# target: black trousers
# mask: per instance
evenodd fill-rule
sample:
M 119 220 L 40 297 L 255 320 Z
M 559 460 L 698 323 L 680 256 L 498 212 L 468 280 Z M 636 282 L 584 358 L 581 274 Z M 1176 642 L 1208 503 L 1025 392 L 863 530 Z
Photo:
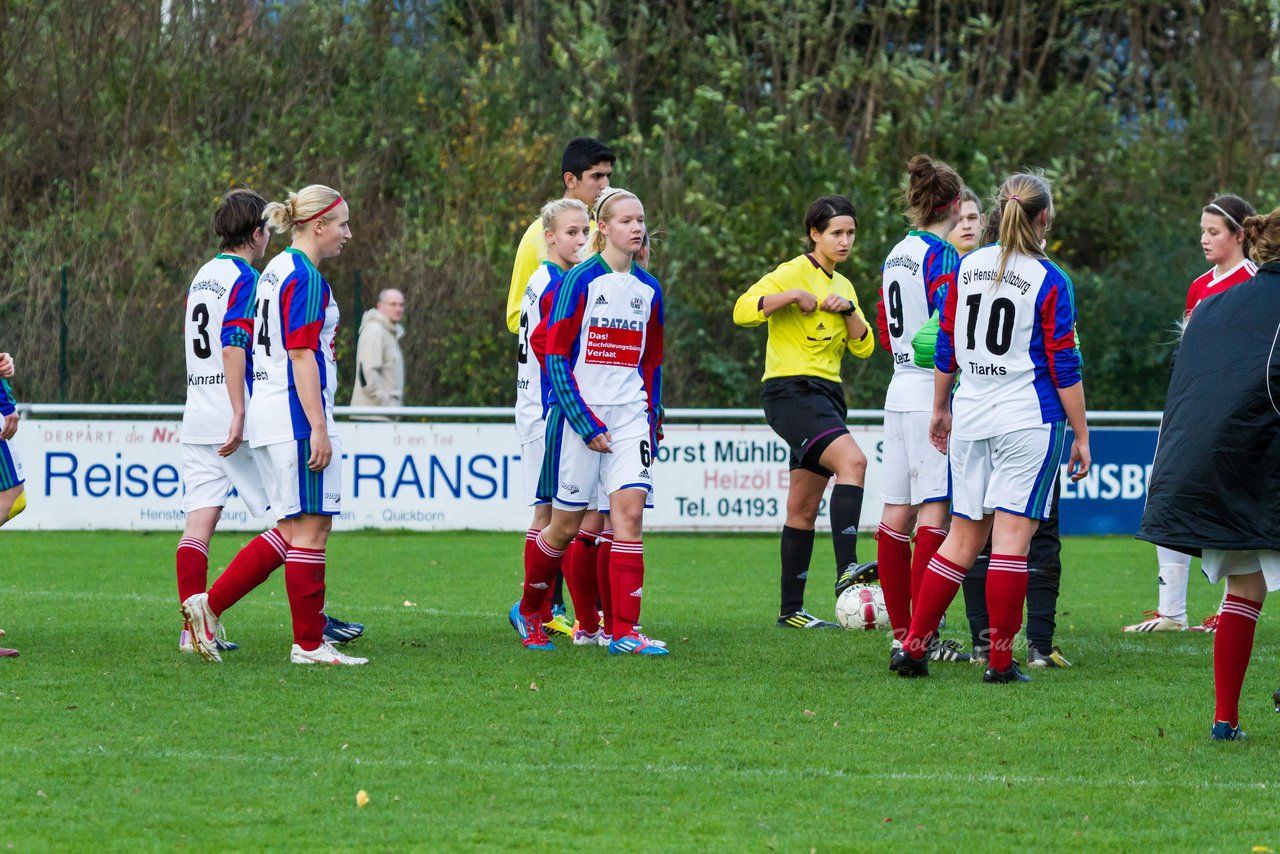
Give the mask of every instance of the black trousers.
M 1060 486 L 1056 478 L 1051 512 L 1048 519 L 1041 522 L 1031 541 L 1028 556 L 1028 575 L 1026 633 L 1028 644 L 1046 655 L 1053 647 L 1056 606 L 1059 593 L 1061 571 L 1059 517 Z M 966 614 L 970 625 L 973 649 L 989 650 L 989 621 L 986 602 L 986 582 L 991 546 L 990 539 L 964 579 L 963 586 Z

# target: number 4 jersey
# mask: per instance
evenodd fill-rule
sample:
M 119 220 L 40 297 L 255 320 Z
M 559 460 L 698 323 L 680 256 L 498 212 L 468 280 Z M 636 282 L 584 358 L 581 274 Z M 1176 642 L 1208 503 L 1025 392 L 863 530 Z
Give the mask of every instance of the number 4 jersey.
M 913 230 L 890 251 L 882 269 L 881 301 L 877 313 L 877 329 L 882 346 L 893 354 L 894 373 L 886 395 L 885 410 L 903 412 L 932 410 L 934 391 L 933 370 L 921 369 L 914 364 L 913 337 L 940 305 L 939 296 L 953 280 L 959 262 L 958 253 L 952 245 L 930 232 Z
M 1066 417 L 1056 390 L 1081 382 L 1081 360 L 1075 337 L 1076 311 L 1072 283 L 1062 270 L 1049 261 L 1011 252 L 1001 280 L 993 285 L 999 262 L 1000 246 L 992 245 L 973 251 L 962 260 L 953 285 L 946 288 L 935 356 L 936 368 L 949 373 L 959 370 L 960 380 L 952 402 L 954 439 L 973 441 L 1062 420 Z
M 296 388 L 293 365 L 287 353 L 292 349 L 305 349 L 313 351 L 328 434 L 336 435 L 333 410 L 337 379 L 335 352 L 335 335 L 339 320 L 339 310 L 329 285 L 304 253 L 289 248 L 271 260 L 258 282 L 253 325 L 253 357 L 256 375 L 247 418 L 250 445 L 255 447 L 311 438 L 311 429 Z
M 231 413 L 230 401 L 226 390 L 222 349 L 227 346 L 248 347 L 251 322 L 237 319 L 250 316 L 258 273 L 243 259 L 232 254 L 220 254 L 200 268 L 188 290 L 185 306 L 185 352 L 188 391 L 182 422 L 181 441 L 188 444 L 223 444 L 228 438 Z M 246 383 L 250 383 L 251 369 L 246 365 Z

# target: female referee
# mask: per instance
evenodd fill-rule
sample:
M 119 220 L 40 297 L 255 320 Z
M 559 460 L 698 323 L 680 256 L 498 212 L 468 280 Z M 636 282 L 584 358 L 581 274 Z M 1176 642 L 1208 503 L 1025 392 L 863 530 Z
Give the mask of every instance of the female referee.
M 945 538 L 950 518 L 948 458 L 928 441 L 934 393 L 933 371 L 915 366 L 912 339 L 938 309 L 937 298 L 953 282 L 960 256 L 946 238 L 959 223 L 964 185 L 954 168 L 919 154 L 908 163 L 909 181 L 905 196 L 912 230 L 891 249 L 882 267 L 881 299 L 876 316 L 880 343 L 893 355 L 894 371 L 885 400 L 882 490 L 884 506 L 877 536 L 877 556 L 880 581 L 895 641 L 904 641 L 910 627 L 911 614 L 927 565 Z M 930 657 L 935 660 L 969 661 L 953 640 L 942 645 L 934 634 Z M 916 536 L 913 556 L 912 531 Z
M 340 312 L 329 285 L 316 267 L 322 260 L 337 256 L 351 236 L 348 205 L 337 191 L 322 185 L 311 185 L 289 195 L 286 202 L 268 204 L 263 213 L 272 232 L 292 231 L 292 246 L 269 261 L 257 284 L 252 342 L 255 383 L 247 411 L 248 435 L 279 529 L 288 545 L 285 561 L 285 582 L 293 623 L 292 663 L 362 665 L 368 660 L 341 653 L 324 639 L 325 550 L 334 515 L 338 515 L 341 495 L 341 448 L 332 416 L 337 382 L 334 340 Z M 204 595 L 189 598 L 183 607 L 200 653 L 209 659 L 219 622 Z
M 546 447 L 537 496 L 552 500 L 552 516 L 529 552 L 523 596 L 508 615 L 526 649 L 553 650 L 540 621 L 541 608 L 570 541 L 579 534 L 584 514 L 601 494 L 607 494 L 613 534 L 607 583 L 598 594 L 612 603 L 603 629 L 610 637 L 609 654 L 667 655 L 667 647 L 638 631 L 644 572 L 642 536 L 643 513 L 653 490 L 652 468 L 660 431 L 664 304 L 659 281 L 634 262 L 646 233 L 643 205 L 635 195 L 620 188 L 603 189 L 595 204 L 596 232 L 590 245 L 595 254 L 568 272 L 558 286 L 550 311 L 535 332 L 533 346 L 543 360 L 553 392 L 547 412 Z
M 1189 321 L 1193 311 L 1202 301 L 1250 279 L 1255 275 L 1257 268 L 1248 257 L 1249 247 L 1243 227 L 1244 221 L 1255 214 L 1254 208 L 1238 196 L 1224 194 L 1203 208 L 1200 220 L 1201 246 L 1206 260 L 1214 266 L 1191 283 L 1187 296 L 1184 318 Z M 1143 621 L 1123 627 L 1124 632 L 1178 631 L 1187 630 L 1187 595 L 1191 556 L 1157 545 L 1158 577 L 1158 606 L 1156 610 L 1145 612 Z M 1215 631 L 1219 616 L 1215 613 L 1190 630 L 1211 633 Z
M 903 648 L 894 654 L 889 668 L 904 677 L 927 676 L 926 644 L 990 533 L 993 543 L 987 586 L 991 647 L 985 683 L 1027 681 L 1012 658 L 1012 641 L 1020 628 L 1026 588 L 1028 544 L 1040 520 L 1047 518 L 1068 421 L 1074 433 L 1068 470 L 1076 481 L 1088 474 L 1090 458 L 1079 353 L 1075 341 L 1076 312 L 1071 280 L 1042 253 L 1042 240 L 1055 215 L 1049 183 L 1039 174 L 1016 174 L 1005 180 L 996 199 L 1000 212 L 999 243 L 976 250 L 962 261 L 954 283 L 946 289 L 935 357 L 935 384 L 930 436 L 936 448 L 950 453 L 953 521 L 949 534 L 929 565 Z M 957 369 L 963 376 L 953 398 Z
M 765 416 L 772 429 L 791 447 L 787 517 L 781 536 L 781 601 L 778 627 L 802 629 L 835 628 L 836 624 L 813 617 L 804 607 L 804 593 L 814 540 L 814 529 L 826 485 L 833 475 L 837 478 L 829 505 L 838 585 L 851 583 L 860 573 L 856 547 L 867 459 L 845 426 L 847 410 L 840 374 L 841 360 L 846 349 L 858 358 L 867 358 L 874 349 L 874 337 L 860 309 L 852 283 L 834 268 L 849 256 L 858 222 L 854 205 L 841 195 L 819 197 L 808 209 L 805 220 L 809 251 L 783 264 L 758 281 L 735 302 L 733 317 L 738 326 L 752 327 L 769 322 L 762 393 Z

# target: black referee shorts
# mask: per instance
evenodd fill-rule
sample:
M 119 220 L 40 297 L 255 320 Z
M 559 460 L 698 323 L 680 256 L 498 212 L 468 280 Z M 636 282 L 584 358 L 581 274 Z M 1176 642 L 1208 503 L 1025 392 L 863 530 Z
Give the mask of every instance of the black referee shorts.
M 834 474 L 819 464 L 820 456 L 830 444 L 848 431 L 845 421 L 847 410 L 843 389 L 838 383 L 816 377 L 795 376 L 772 378 L 764 382 L 761 394 L 765 416 L 769 425 L 790 447 L 790 469 L 805 469 L 826 478 Z

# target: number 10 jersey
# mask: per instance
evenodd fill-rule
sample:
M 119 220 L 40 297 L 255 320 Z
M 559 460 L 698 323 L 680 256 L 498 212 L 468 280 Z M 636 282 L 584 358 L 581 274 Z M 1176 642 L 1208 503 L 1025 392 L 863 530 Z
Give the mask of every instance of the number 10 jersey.
M 245 315 L 251 309 L 258 273 L 241 257 L 229 254 L 219 254 L 200 268 L 187 291 L 184 320 L 187 396 L 183 414 L 181 441 L 187 444 L 222 444 L 228 439 L 231 408 L 225 385 L 223 346 L 247 346 L 249 324 L 235 322 L 236 317 Z M 247 368 L 246 381 L 251 376 Z
M 297 391 L 293 365 L 287 351 L 294 349 L 312 350 L 316 366 L 328 435 L 336 435 L 333 414 L 337 375 L 334 346 L 340 314 L 330 286 L 304 253 L 289 248 L 275 257 L 265 268 L 257 286 L 253 331 L 253 357 L 255 380 L 247 417 L 249 441 L 253 448 L 311 437 L 311 428 Z
M 953 283 L 943 295 L 943 309 L 935 354 L 935 367 L 946 372 L 960 371 L 959 385 L 953 397 L 953 438 L 976 441 L 1066 419 L 1057 389 L 1070 387 L 1081 381 L 1081 360 L 1075 337 L 1076 311 L 1072 282 L 1062 270 L 1048 260 L 1011 252 L 999 283 L 994 283 L 1001 247 L 991 244 L 965 256 Z
M 950 243 L 927 231 L 913 230 L 892 249 L 882 267 L 881 299 L 877 314 L 877 329 L 882 346 L 893 354 L 894 373 L 886 395 L 885 409 L 898 412 L 931 411 L 934 393 L 934 372 L 915 366 L 912 338 L 940 305 L 938 295 L 952 282 L 959 263 L 958 253 Z

